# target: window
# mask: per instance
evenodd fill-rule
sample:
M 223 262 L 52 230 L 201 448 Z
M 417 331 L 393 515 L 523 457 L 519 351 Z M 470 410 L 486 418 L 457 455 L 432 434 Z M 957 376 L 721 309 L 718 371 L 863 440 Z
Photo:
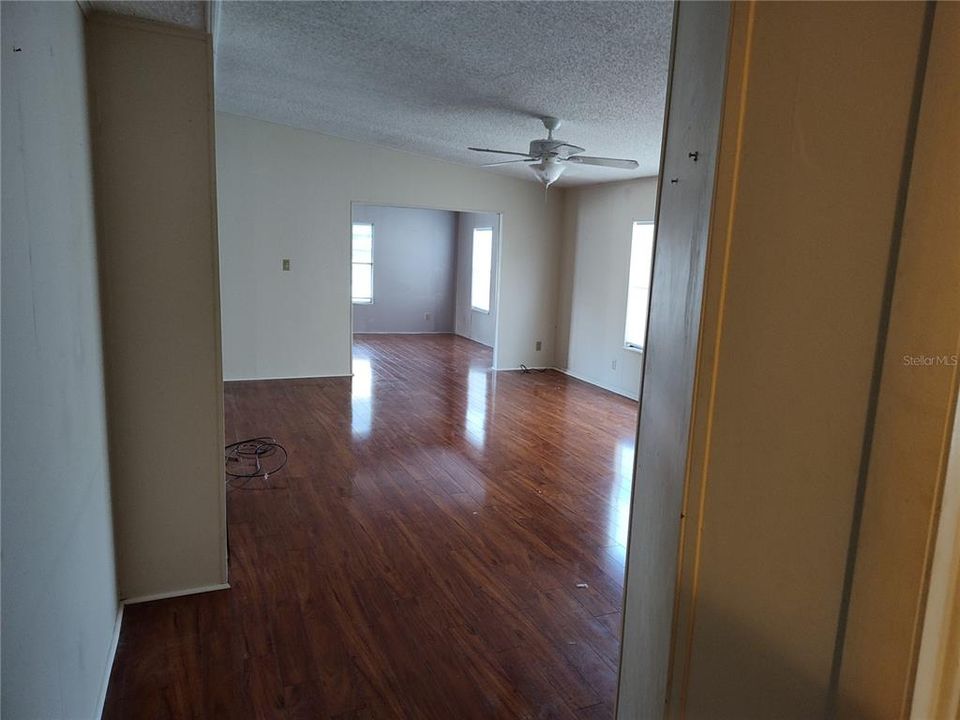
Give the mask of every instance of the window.
M 355 223 L 352 226 L 352 303 L 363 303 L 368 304 L 373 302 L 373 224 Z
M 648 318 L 648 306 L 653 254 L 654 224 L 649 222 L 633 222 L 625 330 L 625 347 L 643 350 Z
M 492 262 L 493 228 L 474 228 L 473 233 L 472 262 L 471 297 L 472 309 L 483 312 L 490 312 Z

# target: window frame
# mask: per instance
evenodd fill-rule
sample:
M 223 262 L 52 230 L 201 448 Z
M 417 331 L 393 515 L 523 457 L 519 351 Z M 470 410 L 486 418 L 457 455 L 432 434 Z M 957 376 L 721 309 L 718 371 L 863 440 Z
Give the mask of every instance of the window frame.
M 652 283 L 653 265 L 656 237 L 655 220 L 635 220 L 631 223 L 630 248 L 630 255 L 628 265 L 627 292 L 625 313 L 624 318 L 623 345 L 624 349 L 641 354 L 645 352 L 645 344 L 650 315 L 650 291 Z M 635 228 L 641 225 L 648 225 L 652 227 L 652 232 L 650 240 L 650 272 L 645 286 L 646 294 L 646 325 L 644 329 L 644 335 L 643 344 L 638 344 L 628 340 L 628 326 L 631 289 L 636 286 L 631 285 L 630 271 L 633 265 L 634 239 Z
M 492 310 L 494 261 L 494 253 L 495 235 L 493 226 L 479 226 L 472 229 L 471 238 L 471 285 L 470 289 L 471 297 L 471 311 L 486 314 L 490 314 Z M 479 231 L 488 231 L 490 234 L 490 250 L 489 273 L 487 300 L 487 308 L 485 309 L 474 305 L 474 270 L 476 255 L 476 236 Z
M 355 222 L 351 221 L 351 245 L 350 249 L 351 269 L 351 304 L 356 305 L 373 305 L 375 294 L 374 287 L 375 240 L 375 227 L 373 222 Z M 357 262 L 353 260 L 354 232 L 354 226 L 368 226 L 370 229 L 370 263 Z M 353 279 L 353 269 L 355 265 L 369 265 L 370 271 L 370 295 L 368 299 L 359 299 L 354 296 Z

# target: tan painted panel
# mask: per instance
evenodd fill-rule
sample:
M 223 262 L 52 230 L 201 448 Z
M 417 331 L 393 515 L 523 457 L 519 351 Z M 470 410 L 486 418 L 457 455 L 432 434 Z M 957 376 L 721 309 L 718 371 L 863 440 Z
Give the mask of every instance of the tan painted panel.
M 122 599 L 185 591 L 226 581 L 221 367 L 219 341 L 219 304 L 213 156 L 213 118 L 210 46 L 206 35 L 145 22 L 94 17 L 87 25 L 89 79 L 92 95 L 92 128 L 104 323 L 105 355 L 119 590 Z
M 931 562 L 957 392 L 960 339 L 960 78 L 960 4 L 939 3 L 935 13 L 910 176 L 866 489 L 840 683 L 840 717 L 857 718 L 907 717 L 909 711 Z
M 960 402 L 955 416 L 937 530 L 937 537 L 930 572 L 930 580 L 910 716 L 914 720 L 926 720 L 930 718 L 960 718 Z
M 736 8 L 733 40 L 750 43 L 746 51 L 746 82 L 729 95 L 724 118 L 739 123 L 739 143 L 725 142 L 735 135 L 725 126 L 718 191 L 731 194 L 716 200 L 729 214 L 714 220 L 710 260 L 704 336 L 717 341 L 702 347 L 692 466 L 699 469 L 688 490 L 688 520 L 681 573 L 679 633 L 674 644 L 681 715 L 708 718 L 811 718 L 825 714 L 875 348 L 923 15 L 923 5 L 859 3 L 757 3 L 752 14 Z M 743 101 L 742 107 L 730 107 L 730 96 Z M 743 32 L 740 23 L 752 23 L 751 33 Z

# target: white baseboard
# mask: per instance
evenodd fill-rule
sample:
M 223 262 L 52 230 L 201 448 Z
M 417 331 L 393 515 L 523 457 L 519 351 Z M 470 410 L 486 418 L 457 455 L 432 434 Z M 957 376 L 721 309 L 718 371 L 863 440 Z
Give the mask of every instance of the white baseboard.
M 294 380 L 307 380 L 333 378 L 351 377 L 351 373 L 338 373 L 340 374 L 318 375 L 296 376 L 274 376 L 262 377 L 240 378 L 224 378 L 223 383 L 242 382 L 275 381 Z
M 352 335 L 452 335 L 457 334 L 452 330 L 445 330 L 441 331 L 354 331 Z
M 519 367 L 500 367 L 494 369 L 498 372 L 517 371 L 523 371 L 523 368 Z M 556 370 L 556 368 L 549 366 L 527 366 L 526 370 Z
M 120 602 L 118 608 L 111 644 L 109 648 L 106 666 L 102 680 L 96 710 L 94 717 L 98 719 L 102 717 L 108 690 L 119 642 L 124 608 L 124 603 Z
M 565 369 L 553 368 L 559 372 L 580 381 L 621 396 L 631 400 L 637 402 L 637 398 L 622 390 L 602 383 L 577 374 Z
M 128 605 L 166 599 L 195 594 L 230 589 L 229 583 L 217 584 L 167 592 L 124 599 L 123 604 Z

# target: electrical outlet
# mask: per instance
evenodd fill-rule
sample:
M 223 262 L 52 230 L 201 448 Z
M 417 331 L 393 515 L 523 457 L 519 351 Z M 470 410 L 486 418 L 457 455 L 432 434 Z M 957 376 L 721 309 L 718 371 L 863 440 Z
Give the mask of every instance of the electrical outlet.
M 611 363 L 611 368 L 612 370 L 616 370 L 617 368 L 617 361 L 615 358 Z
M 283 260 L 282 258 L 282 271 L 290 271 L 290 259 L 288 259 L 284 258 Z
M 432 320 L 431 319 L 431 313 L 428 312 L 424 314 L 424 317 L 426 321 Z
M 542 347 L 542 341 L 538 340 L 539 341 L 536 341 L 535 347 L 536 351 L 541 351 Z

